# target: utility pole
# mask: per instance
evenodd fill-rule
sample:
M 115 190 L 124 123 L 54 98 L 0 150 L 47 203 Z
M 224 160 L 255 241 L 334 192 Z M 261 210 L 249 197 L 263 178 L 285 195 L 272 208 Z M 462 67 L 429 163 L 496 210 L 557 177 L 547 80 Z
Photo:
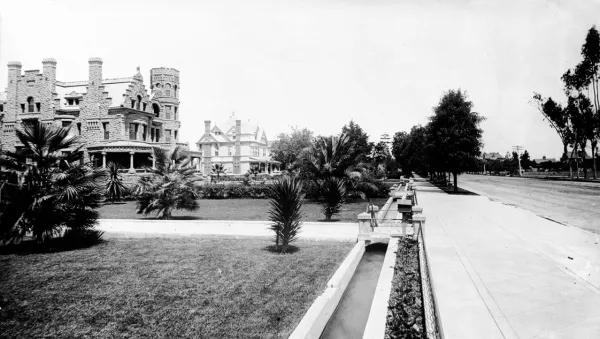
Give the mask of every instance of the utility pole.
M 522 145 L 512 146 L 513 151 L 516 151 L 517 155 L 517 157 L 519 168 L 519 176 L 522 176 L 522 172 L 520 158 L 520 151 L 524 149 L 524 148 Z

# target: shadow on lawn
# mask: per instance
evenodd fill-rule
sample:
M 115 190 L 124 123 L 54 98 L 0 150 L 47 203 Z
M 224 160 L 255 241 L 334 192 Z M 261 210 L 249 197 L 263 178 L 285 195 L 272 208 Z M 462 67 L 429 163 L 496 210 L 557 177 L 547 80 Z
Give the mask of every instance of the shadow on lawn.
M 479 194 L 470 191 L 462 188 L 458 187 L 457 191 L 455 192 L 453 187 L 448 187 L 440 185 L 437 184 L 431 181 L 429 182 L 431 183 L 438 188 L 443 192 L 447 194 L 454 195 L 468 195 L 479 196 Z
M 94 241 L 89 240 L 69 241 L 62 238 L 57 238 L 41 244 L 33 240 L 23 240 L 22 242 L 15 244 L 4 244 L 0 243 L 0 255 L 9 255 L 13 254 L 20 255 L 38 254 L 47 253 L 65 252 L 75 250 L 88 248 L 108 242 L 102 239 L 92 240 Z
M 172 216 L 170 220 L 210 220 L 210 218 L 206 218 L 194 216 Z M 157 218 L 152 216 L 140 216 L 139 219 L 142 220 L 165 220 L 163 219 Z
M 263 250 L 269 252 L 278 254 L 282 253 L 281 252 L 280 248 L 278 251 L 275 245 L 270 245 L 265 247 L 264 246 Z M 288 248 L 286 254 L 290 254 L 295 253 L 300 251 L 300 248 L 296 246 L 292 245 L 288 245 Z

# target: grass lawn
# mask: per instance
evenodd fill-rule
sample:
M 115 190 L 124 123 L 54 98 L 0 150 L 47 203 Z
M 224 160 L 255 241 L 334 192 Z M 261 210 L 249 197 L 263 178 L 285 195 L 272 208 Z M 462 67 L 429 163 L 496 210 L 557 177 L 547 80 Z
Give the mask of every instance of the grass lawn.
M 174 219 L 220 220 L 268 220 L 269 199 L 227 199 L 217 200 L 199 199 L 200 209 L 194 212 L 184 211 L 173 211 Z M 136 213 L 136 205 L 135 201 L 122 203 L 104 205 L 98 209 L 101 218 L 110 219 L 134 219 L 155 218 L 154 213 L 146 216 Z M 365 212 L 368 202 L 361 200 L 349 203 L 342 207 L 343 210 L 338 214 L 333 216 L 334 220 L 345 222 L 356 222 L 358 214 Z M 322 212 L 322 205 L 305 201 L 302 210 L 306 221 L 324 221 L 324 216 Z M 387 200 L 387 198 L 372 199 L 373 203 L 381 208 Z
M 266 249 L 272 242 L 268 240 L 256 239 L 204 238 L 184 238 L 114 239 L 91 248 L 55 253 L 20 255 L 0 255 L 0 338 L 287 338 L 316 297 L 323 291 L 326 283 L 354 244 L 339 242 L 298 242 L 296 253 L 284 255 L 275 254 Z

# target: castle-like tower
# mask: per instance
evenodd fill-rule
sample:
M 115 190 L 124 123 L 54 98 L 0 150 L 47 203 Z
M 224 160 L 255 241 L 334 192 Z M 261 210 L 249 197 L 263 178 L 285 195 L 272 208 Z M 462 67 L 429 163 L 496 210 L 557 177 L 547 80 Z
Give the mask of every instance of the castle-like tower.
M 179 71 L 172 68 L 152 68 L 150 71 L 150 75 L 152 99 L 159 103 L 164 109 L 163 115 L 160 119 L 164 120 L 163 127 L 167 134 L 172 133 L 172 135 L 167 135 L 166 139 L 179 139 L 177 134 L 180 127 L 179 114 L 179 91 L 180 87 L 179 78 Z

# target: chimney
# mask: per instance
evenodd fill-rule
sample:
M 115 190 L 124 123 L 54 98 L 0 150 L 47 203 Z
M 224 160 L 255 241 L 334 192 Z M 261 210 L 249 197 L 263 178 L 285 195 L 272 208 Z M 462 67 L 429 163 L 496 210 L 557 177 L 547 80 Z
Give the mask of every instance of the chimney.
M 204 121 L 205 125 L 205 135 L 211 134 L 210 133 L 210 126 L 211 122 L 210 120 L 206 120 Z
M 103 62 L 101 58 L 90 58 L 89 61 L 89 85 L 92 86 L 101 86 L 102 84 L 102 64 Z
M 46 58 L 48 59 L 43 59 L 42 63 L 43 65 L 43 73 L 44 77 L 46 80 L 49 88 L 50 88 L 53 92 L 55 88 L 56 74 L 56 67 L 57 63 L 55 59 L 51 58 Z

